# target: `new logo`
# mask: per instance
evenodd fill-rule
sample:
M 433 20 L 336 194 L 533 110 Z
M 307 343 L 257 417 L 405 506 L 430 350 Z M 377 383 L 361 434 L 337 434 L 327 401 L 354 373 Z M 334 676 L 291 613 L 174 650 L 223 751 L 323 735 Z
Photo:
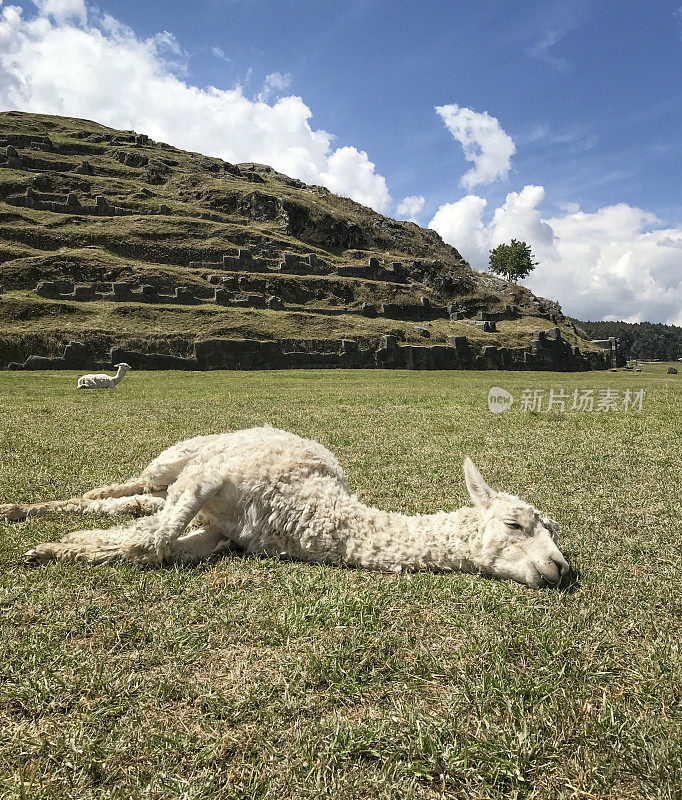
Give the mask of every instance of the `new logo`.
M 500 387 L 491 387 L 488 394 L 488 404 L 489 410 L 493 413 L 501 413 L 511 407 L 513 400 L 513 396 L 506 390 Z

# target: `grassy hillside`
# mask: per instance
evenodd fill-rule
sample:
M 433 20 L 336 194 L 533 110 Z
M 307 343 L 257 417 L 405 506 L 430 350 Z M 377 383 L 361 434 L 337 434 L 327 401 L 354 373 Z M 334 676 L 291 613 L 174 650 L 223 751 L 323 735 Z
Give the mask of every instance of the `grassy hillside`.
M 659 364 L 640 373 L 429 373 L 400 372 L 130 373 L 115 392 L 77 393 L 74 373 L 0 373 L 0 502 L 62 498 L 134 474 L 166 445 L 184 437 L 268 422 L 322 441 L 338 455 L 362 500 L 412 514 L 467 503 L 460 462 L 470 453 L 492 485 L 518 494 L 560 520 L 563 550 L 579 576 L 569 591 L 537 590 L 460 574 L 400 576 L 232 555 L 194 569 L 147 570 L 124 565 L 24 567 L 21 554 L 39 540 L 56 539 L 83 524 L 109 526 L 113 520 L 57 514 L 0 529 L 0 795 L 10 798 L 231 800 L 235 798 L 373 800 L 399 798 L 583 798 L 593 800 L 677 799 L 682 781 L 682 686 L 679 518 L 681 383 Z M 642 412 L 522 412 L 517 399 L 525 390 L 646 389 Z M 492 416 L 485 402 L 490 385 L 506 387 L 517 400 L 510 411 Z
M 0 113 L 0 286 L 0 341 L 20 346 L 21 353 L 42 342 L 60 344 L 77 334 L 100 350 L 105 341 L 129 346 L 152 329 L 161 350 L 190 348 L 194 337 L 213 331 L 237 338 L 244 335 L 302 338 L 326 329 L 332 335 L 369 339 L 391 330 L 408 342 L 414 335 L 413 324 L 355 317 L 337 320 L 310 318 L 308 310 L 357 312 L 364 303 L 419 303 L 423 297 L 434 305 L 458 304 L 470 317 L 478 310 L 499 311 L 509 304 L 518 306 L 523 320 L 514 333 L 523 344 L 525 333 L 544 327 L 551 313 L 566 334 L 571 335 L 558 306 L 534 297 L 527 289 L 472 271 L 457 251 L 432 231 L 408 222 L 397 222 L 318 186 L 308 186 L 260 164 L 232 164 L 172 147 L 131 131 L 117 131 L 87 120 L 12 112 Z M 166 305 L 134 309 L 110 303 L 108 308 L 84 302 L 47 305 L 29 293 L 40 280 L 61 280 L 102 289 L 117 280 L 137 287 L 148 284 L 165 293 L 186 285 L 200 297 L 211 297 L 216 286 L 207 280 L 210 274 L 235 277 L 234 292 L 254 292 L 283 298 L 284 306 L 275 316 L 250 311 L 185 309 L 181 312 Z M 289 275 L 276 269 L 286 251 L 295 259 L 311 254 L 318 260 L 320 274 Z M 371 257 L 387 270 L 397 261 L 405 271 L 407 280 L 368 279 L 361 271 Z M 225 271 L 220 263 L 224 255 L 235 255 L 241 248 L 268 268 Z M 507 331 L 485 342 L 468 327 L 474 345 L 503 343 Z M 442 324 L 433 333 L 438 341 L 461 330 Z M 98 201 L 124 215 L 92 215 Z M 69 193 L 77 204 L 65 205 Z M 362 273 L 348 277 L 351 267 Z
M 29 184 L 39 193 L 63 194 L 73 190 L 84 204 L 103 194 L 111 204 L 141 212 L 156 212 L 163 203 L 170 213 L 152 217 L 85 218 L 74 215 L 48 214 L 5 208 L 0 221 L 5 262 L 83 243 L 94 253 L 78 253 L 84 276 L 101 268 L 94 256 L 117 257 L 125 262 L 110 265 L 117 278 L 127 266 L 133 275 L 143 264 L 188 267 L 189 260 L 216 260 L 231 247 L 250 246 L 255 253 L 277 259 L 284 250 L 303 253 L 315 252 L 336 265 L 375 255 L 387 260 L 410 256 L 438 261 L 437 268 L 447 269 L 461 277 L 470 277 L 470 269 L 455 249 L 444 244 L 435 232 L 386 218 L 350 200 L 338 197 L 321 187 L 308 186 L 261 165 L 235 165 L 154 142 L 136 143 L 135 133 L 110 129 L 89 121 L 12 112 L 0 113 L 0 142 L 20 135 L 29 140 L 49 138 L 50 150 L 22 149 L 21 156 L 37 158 L 45 169 L 0 169 L 0 198 L 23 194 Z M 128 166 L 118 161 L 128 155 L 148 160 L 147 166 Z M 18 281 L 13 269 L 2 270 L 6 286 L 13 287 Z M 94 175 L 74 174 L 86 159 Z M 200 218 L 202 213 L 220 217 L 220 222 Z
M 93 343 L 92 351 L 103 358 L 108 348 L 123 341 L 132 349 L 190 356 L 193 340 L 214 337 L 290 340 L 297 339 L 354 339 L 364 344 L 375 341 L 384 334 L 397 334 L 401 341 L 414 344 L 445 343 L 450 336 L 466 335 L 474 347 L 489 345 L 514 348 L 525 346 L 533 332 L 554 327 L 548 319 L 531 316 L 497 322 L 496 332 L 484 332 L 461 321 L 439 320 L 418 325 L 383 318 L 371 319 L 349 314 L 329 315 L 304 311 L 284 313 L 267 309 L 217 308 L 209 303 L 187 306 L 170 304 L 162 306 L 138 303 L 68 303 L 38 298 L 27 292 L 17 291 L 6 296 L 1 306 L 3 321 L 0 331 L 0 359 L 13 360 L 22 359 L 31 353 L 60 352 L 66 343 L 73 340 Z M 589 346 L 570 329 L 566 329 L 563 338 L 585 351 Z M 425 325 L 431 337 L 426 341 L 417 330 Z

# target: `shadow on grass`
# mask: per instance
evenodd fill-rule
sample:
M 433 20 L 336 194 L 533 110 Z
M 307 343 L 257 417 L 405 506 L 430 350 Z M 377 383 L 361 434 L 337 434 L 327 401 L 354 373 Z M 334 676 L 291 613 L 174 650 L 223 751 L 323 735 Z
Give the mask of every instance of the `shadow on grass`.
M 572 594 L 580 588 L 581 583 L 579 570 L 571 566 L 567 574 L 563 578 L 560 584 L 557 588 L 558 591 L 564 594 Z
M 164 572 L 173 571 L 187 573 L 206 573 L 213 569 L 216 565 L 228 560 L 236 559 L 247 561 L 269 561 L 307 564 L 310 568 L 318 568 L 322 566 L 332 566 L 339 569 L 348 570 L 358 569 L 376 574 L 377 578 L 388 577 L 394 579 L 401 574 L 415 574 L 407 573 L 386 572 L 379 570 L 365 570 L 357 567 L 342 565 L 322 564 L 318 562 L 307 562 L 284 556 L 276 558 L 261 553 L 248 553 L 236 545 L 224 548 L 219 554 L 210 556 L 199 561 L 184 563 L 170 563 L 158 565 L 127 563 L 143 571 L 160 571 Z M 548 590 L 557 591 L 563 594 L 572 594 L 580 588 L 580 572 L 571 566 L 568 572 L 563 578 L 560 584 L 555 587 L 543 587 Z M 10 566 L 15 567 L 38 568 L 48 564 L 28 561 L 21 555 L 11 561 Z M 71 562 L 79 566 L 92 568 L 93 566 L 104 567 L 108 564 L 119 565 L 127 562 L 113 558 L 112 561 L 96 565 L 91 564 L 85 561 L 77 562 Z M 472 576 L 482 580 L 509 583 L 509 581 L 480 574 Z M 48 563 L 60 563 L 56 560 Z

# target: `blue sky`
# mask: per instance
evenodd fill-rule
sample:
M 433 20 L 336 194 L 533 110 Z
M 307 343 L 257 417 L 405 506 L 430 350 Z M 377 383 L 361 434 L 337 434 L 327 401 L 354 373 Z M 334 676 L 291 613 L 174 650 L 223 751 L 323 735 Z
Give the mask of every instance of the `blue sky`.
M 450 102 L 492 114 L 518 145 L 510 180 L 488 192 L 489 201 L 501 200 L 512 185 L 544 184 L 549 202 L 577 202 L 587 211 L 620 201 L 646 208 L 667 222 L 679 222 L 682 212 L 680 188 L 682 127 L 682 14 L 677 25 L 673 12 L 681 3 L 617 0 L 594 2 L 407 2 L 399 0 L 339 2 L 274 2 L 267 0 L 191 3 L 168 0 L 162 3 L 110 2 L 99 4 L 146 37 L 162 30 L 172 31 L 189 54 L 187 79 L 194 84 L 230 88 L 240 82 L 247 94 L 257 94 L 267 74 L 278 72 L 293 76 L 288 92 L 300 95 L 313 112 L 313 124 L 337 135 L 339 143 L 365 149 L 396 195 L 423 194 L 427 199 L 426 212 L 451 199 L 466 163 L 432 109 Z M 230 61 L 212 55 L 214 46 L 220 47 Z
M 175 144 L 242 160 L 253 156 L 311 182 L 319 182 L 393 216 L 408 217 L 402 198 L 418 198 L 410 214 L 422 225 L 432 225 L 478 268 L 485 268 L 488 248 L 514 232 L 530 241 L 542 263 L 528 285 L 557 299 L 575 315 L 682 322 L 682 157 L 682 1 L 570 0 L 563 2 L 407 2 L 403 0 L 300 1 L 242 0 L 151 3 L 107 0 L 85 6 L 82 0 L 38 0 L 1 4 L 0 41 L 10 55 L 0 58 L 0 106 L 92 117 L 109 124 L 124 122 Z M 465 179 L 487 137 L 494 164 L 485 180 Z M 159 94 L 165 81 L 174 105 L 130 88 L 137 80 Z M 71 59 L 79 80 L 63 64 L 56 79 L 46 64 Z M 470 137 L 474 161 L 465 160 L 463 135 Z M 435 108 L 450 107 L 452 126 Z M 93 80 L 84 82 L 82 65 L 92 69 Z M 225 92 L 216 100 L 208 86 Z M 189 136 L 183 114 L 195 127 Z M 112 72 L 112 59 L 126 65 Z M 281 98 L 292 99 L 271 112 Z

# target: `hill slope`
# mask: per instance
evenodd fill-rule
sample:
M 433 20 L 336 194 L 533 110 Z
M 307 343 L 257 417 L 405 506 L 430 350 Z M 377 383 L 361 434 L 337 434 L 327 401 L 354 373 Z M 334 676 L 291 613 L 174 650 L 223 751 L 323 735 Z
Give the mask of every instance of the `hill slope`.
M 211 337 L 287 340 L 352 339 L 375 346 L 382 335 L 393 334 L 399 341 L 443 343 L 452 335 L 467 336 L 477 353 L 484 346 L 520 348 L 529 345 L 533 332 L 558 325 L 567 342 L 589 353 L 598 351 L 576 335 L 557 305 L 533 296 L 527 289 L 473 271 L 455 248 L 445 244 L 437 233 L 408 222 L 397 222 L 318 186 L 309 186 L 260 164 L 233 164 L 175 148 L 131 131 L 118 131 L 86 120 L 6 111 L 0 117 L 0 282 L 4 288 L 0 310 L 0 365 L 25 358 L 30 353 L 53 355 L 71 338 L 88 344 L 101 357 L 112 344 L 188 356 L 196 339 Z M 470 324 L 478 311 L 498 319 L 496 325 Z M 46 281 L 38 297 L 34 291 L 39 281 Z

